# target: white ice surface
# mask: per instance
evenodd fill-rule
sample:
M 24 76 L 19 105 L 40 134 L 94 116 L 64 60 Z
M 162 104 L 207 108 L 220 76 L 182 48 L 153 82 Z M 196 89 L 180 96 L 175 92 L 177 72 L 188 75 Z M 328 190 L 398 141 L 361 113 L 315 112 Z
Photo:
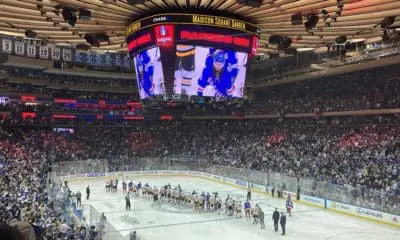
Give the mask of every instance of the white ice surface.
M 262 230 L 259 225 L 253 225 L 251 221 L 241 218 L 235 218 L 227 217 L 223 212 L 219 215 L 214 212 L 194 213 L 191 209 L 176 207 L 167 203 L 159 207 L 154 205 L 151 200 L 140 198 L 134 200 L 132 211 L 125 211 L 125 202 L 120 183 L 117 193 L 105 192 L 105 186 L 104 179 L 85 180 L 71 181 L 69 184 L 73 192 L 82 191 L 82 204 L 89 203 L 99 212 L 104 212 L 108 220 L 123 236 L 127 236 L 133 228 L 139 233 L 143 240 L 237 240 L 253 240 L 276 239 L 299 240 L 305 239 L 322 240 L 400 240 L 400 229 L 332 212 L 295 203 L 293 214 L 292 218 L 288 217 L 285 236 L 281 236 L 279 231 L 274 233 L 271 215 L 276 206 L 280 211 L 284 210 L 285 200 L 270 197 L 252 192 L 252 205 L 258 203 L 264 211 L 266 228 Z M 180 184 L 185 191 L 210 192 L 218 191 L 223 200 L 227 194 L 233 193 L 234 197 L 245 196 L 246 192 L 233 187 L 198 178 L 174 176 L 170 177 L 162 176 L 154 176 L 150 177 L 137 177 L 135 183 L 139 181 L 160 187 L 169 183 L 173 186 Z M 90 200 L 86 202 L 85 195 L 86 185 L 90 185 L 91 193 Z

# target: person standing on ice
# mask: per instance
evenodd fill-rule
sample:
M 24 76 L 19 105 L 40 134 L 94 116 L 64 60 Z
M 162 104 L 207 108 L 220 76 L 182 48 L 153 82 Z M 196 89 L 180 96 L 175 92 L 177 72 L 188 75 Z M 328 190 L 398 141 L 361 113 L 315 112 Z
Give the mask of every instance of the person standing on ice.
M 262 209 L 260 209 L 259 217 L 261 228 L 261 229 L 265 229 L 264 217 L 264 213 Z
M 89 200 L 90 194 L 90 190 L 89 186 L 87 186 L 86 191 L 86 200 Z
M 131 232 L 129 240 L 139 240 L 139 236 L 137 235 L 136 231 L 132 231 L 134 232 Z
M 128 193 L 125 198 L 126 202 L 126 210 L 129 211 L 130 211 L 131 207 L 130 196 L 129 198 L 129 193 Z
M 80 207 L 81 207 L 81 195 L 80 191 L 77 191 L 76 195 L 77 201 L 77 206 Z
M 276 233 L 278 230 L 278 225 L 280 217 L 280 215 L 278 209 L 279 208 L 275 208 L 275 211 L 273 213 L 272 219 L 274 222 L 274 229 Z
M 282 234 L 280 235 L 285 235 L 286 231 L 285 227 L 286 225 L 286 214 L 285 216 L 284 212 L 281 212 L 280 224 L 282 229 Z
M 289 195 L 286 202 L 287 214 L 288 212 L 289 217 L 291 217 L 291 213 L 293 208 L 293 202 L 291 198 L 291 195 Z
M 250 201 L 246 201 L 244 204 L 245 216 L 247 220 L 248 217 L 248 220 L 251 220 L 251 213 L 250 215 L 251 210 L 251 206 L 249 202 Z
M 250 201 L 251 199 L 251 187 L 249 183 L 247 194 L 247 201 Z

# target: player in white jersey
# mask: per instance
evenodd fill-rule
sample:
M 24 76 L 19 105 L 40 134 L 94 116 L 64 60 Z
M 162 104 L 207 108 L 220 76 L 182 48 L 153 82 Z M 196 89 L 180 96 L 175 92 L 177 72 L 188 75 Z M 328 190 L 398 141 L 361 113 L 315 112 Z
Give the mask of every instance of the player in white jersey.
M 235 209 L 236 217 L 240 217 L 241 219 L 242 215 L 242 202 L 239 200 L 235 202 Z
M 259 215 L 261 209 L 260 209 L 258 204 L 256 204 L 256 206 L 252 209 L 253 223 L 253 224 L 257 224 L 258 223 L 258 219 Z

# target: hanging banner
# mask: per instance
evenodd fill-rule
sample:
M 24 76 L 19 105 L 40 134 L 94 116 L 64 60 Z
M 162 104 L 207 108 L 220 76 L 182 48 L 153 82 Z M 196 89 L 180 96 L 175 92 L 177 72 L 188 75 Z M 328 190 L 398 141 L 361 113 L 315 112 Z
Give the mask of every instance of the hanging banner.
M 25 54 L 25 44 L 23 42 L 17 41 L 15 42 L 14 43 L 14 53 L 17 55 L 24 56 Z
M 35 58 L 36 56 L 36 45 L 34 45 L 28 44 L 27 47 L 27 56 L 30 57 L 31 57 Z
M 132 62 L 130 58 L 124 56 L 127 54 L 115 53 L 111 53 L 109 52 L 105 53 L 102 51 L 97 52 L 85 51 L 77 51 L 71 46 L 66 46 L 42 45 L 43 41 L 29 40 L 19 40 L 15 38 L 0 35 L 0 52 L 3 53 L 26 57 L 42 59 L 48 60 L 69 62 L 81 65 L 87 65 L 119 68 L 123 67 L 127 69 L 133 70 Z M 160 34 L 168 33 L 168 29 L 164 29 L 162 32 L 160 29 Z M 167 39 L 162 39 L 159 41 L 167 41 Z
M 65 48 L 63 49 L 62 50 L 62 57 L 63 61 L 68 62 L 72 61 L 72 53 L 71 49 L 67 49 Z
M 61 54 L 60 52 L 60 48 L 53 48 L 51 52 L 51 59 L 54 60 L 60 60 L 61 58 L 60 59 Z
M 12 40 L 8 39 L 2 39 L 2 52 L 5 53 L 11 54 L 12 52 Z
M 46 46 L 40 46 L 39 49 L 40 49 L 39 52 L 39 58 L 44 59 L 49 59 L 49 48 Z

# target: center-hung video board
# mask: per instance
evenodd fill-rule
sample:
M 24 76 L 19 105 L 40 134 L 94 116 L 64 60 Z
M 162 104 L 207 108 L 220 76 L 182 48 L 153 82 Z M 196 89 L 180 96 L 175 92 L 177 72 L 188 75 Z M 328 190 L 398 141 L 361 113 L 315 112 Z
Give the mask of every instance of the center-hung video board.
M 179 95 L 210 97 L 221 98 L 242 98 L 246 75 L 248 57 L 256 53 L 260 31 L 257 27 L 248 23 L 228 18 L 191 14 L 164 14 L 146 18 L 133 23 L 127 28 L 127 43 L 129 52 L 133 57 L 137 77 L 139 93 L 141 99 L 151 98 L 152 96 Z

